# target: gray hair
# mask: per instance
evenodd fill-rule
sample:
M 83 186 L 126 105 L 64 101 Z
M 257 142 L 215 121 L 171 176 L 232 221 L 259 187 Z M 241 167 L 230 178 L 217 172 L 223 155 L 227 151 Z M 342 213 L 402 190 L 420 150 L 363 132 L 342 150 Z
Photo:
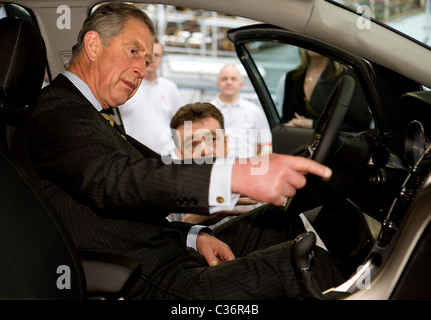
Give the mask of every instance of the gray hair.
M 140 9 L 130 4 L 122 3 L 110 3 L 99 7 L 86 18 L 77 38 L 77 42 L 72 49 L 72 57 L 70 63 L 71 65 L 80 55 L 84 46 L 84 36 L 90 31 L 96 31 L 99 35 L 104 46 L 108 45 L 112 39 L 121 33 L 128 19 L 134 18 L 140 20 L 147 25 L 152 35 L 155 36 L 155 31 L 153 23 L 146 13 Z

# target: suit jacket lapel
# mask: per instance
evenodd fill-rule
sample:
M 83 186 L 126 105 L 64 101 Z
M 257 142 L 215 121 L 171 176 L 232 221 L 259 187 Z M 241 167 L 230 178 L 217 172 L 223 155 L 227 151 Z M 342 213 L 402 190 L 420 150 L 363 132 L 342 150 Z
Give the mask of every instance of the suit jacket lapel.
M 160 155 L 144 145 L 129 135 L 127 135 L 123 127 L 117 124 L 113 118 L 114 125 L 113 123 L 114 130 L 115 128 L 120 134 L 124 136 L 129 143 L 142 154 L 146 157 L 159 158 L 160 158 Z M 102 110 L 101 113 L 104 113 L 109 115 L 112 116 L 112 108 L 110 109 Z

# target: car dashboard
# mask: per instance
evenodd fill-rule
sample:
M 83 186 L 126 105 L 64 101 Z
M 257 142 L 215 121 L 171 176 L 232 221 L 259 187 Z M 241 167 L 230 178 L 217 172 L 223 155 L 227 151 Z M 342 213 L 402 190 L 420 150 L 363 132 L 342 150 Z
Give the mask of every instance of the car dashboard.
M 426 91 L 408 93 L 402 97 L 402 105 L 406 118 L 405 138 L 403 159 L 398 159 L 398 163 L 404 159 L 408 167 L 403 169 L 403 165 L 394 166 L 393 171 L 397 171 L 398 180 L 404 176 L 403 183 L 394 185 L 393 190 L 398 190 L 395 197 L 388 197 L 387 201 L 392 200 L 387 211 L 383 209 L 383 204 L 379 208 L 380 212 L 374 215 L 381 223 L 381 230 L 367 259 L 352 278 L 341 287 L 336 289 L 353 293 L 346 299 L 379 299 L 383 297 L 394 299 L 414 299 L 430 297 L 429 288 L 430 282 L 426 266 L 430 260 L 429 251 L 431 244 L 430 210 L 431 206 L 431 148 L 427 135 L 431 129 L 431 118 L 428 114 L 431 109 L 431 92 Z M 364 286 L 364 279 L 372 279 L 367 289 Z

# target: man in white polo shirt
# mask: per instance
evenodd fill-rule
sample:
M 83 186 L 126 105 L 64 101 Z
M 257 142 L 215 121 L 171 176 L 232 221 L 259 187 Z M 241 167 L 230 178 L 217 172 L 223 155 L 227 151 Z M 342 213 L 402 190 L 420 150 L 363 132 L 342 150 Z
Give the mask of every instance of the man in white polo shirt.
M 226 133 L 229 137 L 229 156 L 233 156 L 237 158 L 249 158 L 257 155 L 263 152 L 270 152 L 271 140 L 271 135 L 270 128 L 263 110 L 258 106 L 240 97 L 240 91 L 244 84 L 240 72 L 236 66 L 229 64 L 223 67 L 219 72 L 217 84 L 220 92 L 211 102 L 214 105 L 222 112 L 225 122 L 225 127 Z

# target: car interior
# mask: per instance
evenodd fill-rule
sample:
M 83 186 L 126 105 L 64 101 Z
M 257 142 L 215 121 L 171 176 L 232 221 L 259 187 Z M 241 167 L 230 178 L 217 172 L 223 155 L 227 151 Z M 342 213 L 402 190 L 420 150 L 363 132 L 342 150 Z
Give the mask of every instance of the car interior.
M 341 286 L 323 294 L 308 286 L 309 298 L 377 299 L 429 299 L 431 282 L 427 268 L 431 259 L 431 227 L 429 174 L 431 162 L 427 136 L 431 136 L 431 91 L 424 90 L 420 83 L 389 69 L 378 61 L 384 60 L 383 52 L 377 52 L 374 62 L 323 41 L 267 24 L 259 24 L 229 30 L 228 34 L 258 96 L 272 129 L 273 152 L 306 156 L 330 166 L 334 174 L 330 181 L 321 181 L 308 176 L 309 183 L 293 197 L 287 208 L 291 214 L 304 213 L 329 250 L 336 263 L 349 280 Z M 141 272 L 139 263 L 127 257 L 90 252 L 78 252 L 57 215 L 9 153 L 14 128 L 26 106 L 36 99 L 49 66 L 47 62 L 48 51 L 30 10 L 19 13 L 19 18 L 4 18 L 0 20 L 0 36 L 3 48 L 0 53 L 0 122 L 1 128 L 0 173 L 9 184 L 0 184 L 0 200 L 2 207 L 0 214 L 0 268 L 1 280 L 0 299 L 120 299 L 130 288 Z M 312 50 L 337 61 L 353 72 L 354 77 L 344 77 L 337 83 L 315 128 L 286 127 L 281 120 L 280 99 L 277 95 L 278 84 L 290 67 L 297 62 L 299 48 Z M 343 130 L 343 122 L 352 102 L 353 90 L 360 90 L 372 116 L 368 128 L 355 131 Z M 275 50 L 283 52 L 283 60 L 277 62 L 277 73 L 266 74 L 261 71 L 268 67 L 264 55 Z M 61 61 L 67 61 L 71 52 L 58 50 Z M 304 252 L 307 257 L 311 249 L 307 247 Z
M 9 184 L 1 183 L 1 196 L 2 209 L 0 213 L 1 255 L 0 262 L 1 284 L 0 299 L 118 299 L 124 295 L 140 274 L 140 263 L 127 257 L 97 252 L 78 252 L 59 218 L 57 214 L 9 153 L 10 140 L 20 115 L 26 106 L 34 101 L 40 91 L 46 67 L 46 52 L 44 40 L 32 24 L 23 19 L 5 18 L 0 20 L 0 36 L 4 41 L 0 59 L 1 91 L 0 99 L 1 105 L 0 117 L 1 121 L 2 139 L 0 147 L 0 170 L 2 178 Z
M 279 153 L 301 155 L 317 160 L 330 166 L 334 173 L 329 183 L 309 179 L 307 186 L 298 191 L 289 207 L 290 212 L 315 212 L 316 206 L 323 205 L 316 218 L 311 214 L 310 221 L 346 275 L 366 275 L 360 269 L 368 263 L 368 276 L 381 272 L 384 259 L 393 251 L 382 240 L 394 243 L 401 233 L 394 231 L 394 219 L 399 220 L 396 224 L 400 226 L 401 217 L 393 218 L 396 210 L 407 193 L 409 202 L 402 210 L 403 219 L 420 186 L 412 187 L 412 170 L 416 170 L 419 162 L 425 166 L 427 153 L 430 92 L 422 89 L 419 84 L 388 69 L 351 53 L 313 38 L 293 33 L 277 27 L 265 25 L 252 25 L 229 31 L 228 36 L 235 44 L 236 50 L 249 75 L 272 127 L 273 151 Z M 281 120 L 279 82 L 298 60 L 292 52 L 303 48 L 317 52 L 339 62 L 354 72 L 356 87 L 360 87 L 361 95 L 373 116 L 368 127 L 355 130 L 346 130 L 343 121 L 347 121 L 348 111 L 340 111 L 340 105 L 329 99 L 314 129 L 285 126 Z M 392 298 L 412 299 L 427 295 L 423 286 L 404 285 L 401 279 Z M 375 297 L 370 290 L 357 290 L 359 281 L 346 291 L 353 293 L 349 298 L 356 298 L 367 292 L 367 297 Z M 268 72 L 270 59 L 265 59 L 265 55 L 277 60 L 274 64 L 279 72 L 275 77 Z M 358 97 L 353 96 L 340 104 L 351 109 Z M 416 277 L 407 268 L 404 274 L 406 278 Z M 344 89 L 334 89 L 332 95 L 342 95 Z M 331 155 L 325 156 L 316 153 L 325 148 Z M 428 172 L 425 168 L 420 179 L 426 179 Z M 276 57 L 272 52 L 276 50 L 284 52 Z M 415 259 L 417 265 L 425 257 Z M 345 286 L 334 290 L 345 290 Z M 384 110 L 390 108 L 390 113 Z M 426 226 L 428 221 L 422 221 Z M 426 232 L 422 237 L 427 238 Z M 396 286 L 395 280 L 391 285 Z

